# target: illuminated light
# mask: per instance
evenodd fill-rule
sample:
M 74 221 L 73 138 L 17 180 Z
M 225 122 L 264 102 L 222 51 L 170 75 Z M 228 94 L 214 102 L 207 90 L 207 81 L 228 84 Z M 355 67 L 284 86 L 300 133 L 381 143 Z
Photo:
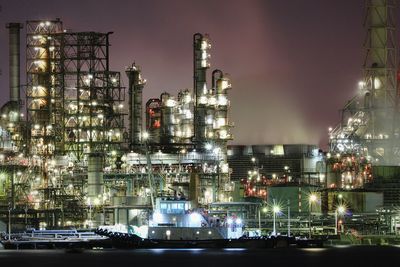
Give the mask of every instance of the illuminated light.
M 184 101 L 186 103 L 190 103 L 192 99 L 190 95 L 188 93 L 186 96 L 185 94 Z
M 111 153 L 112 156 L 116 156 L 117 154 L 117 153 L 114 149 Z
M 237 220 L 236 218 L 236 224 L 240 225 L 241 223 L 242 225 L 242 219 L 238 218 Z
M 49 49 L 49 51 L 54 51 L 55 49 L 55 47 L 54 46 L 50 46 Z
M 46 26 L 50 26 L 51 25 L 50 21 L 46 21 L 45 24 Z
M 101 205 L 100 204 L 100 199 L 98 198 L 94 198 L 93 203 L 95 206 Z
M 103 114 L 99 114 L 96 116 L 100 119 L 103 119 L 104 117 L 104 115 Z
M 118 106 L 121 110 L 124 106 L 123 104 L 119 104 Z
M 211 105 L 216 105 L 217 103 L 217 99 L 213 96 L 211 96 L 208 100 L 208 104 Z
M 262 210 L 264 213 L 268 212 L 268 208 L 267 207 L 263 207 Z
M 205 149 L 209 151 L 212 150 L 213 147 L 212 144 L 208 143 L 205 145 Z
M 201 233 L 198 231 L 196 231 L 196 234 L 199 235 Z
M 227 100 L 226 96 L 218 96 L 218 100 L 217 101 L 218 105 L 222 106 L 226 106 L 228 104 L 228 100 Z
M 36 60 L 35 59 L 34 64 L 39 65 L 45 65 L 45 61 L 41 60 Z
M 231 86 L 228 79 L 224 78 L 224 79 L 219 80 L 221 84 L 221 89 L 224 90 L 230 88 L 231 88 Z
M 39 124 L 35 124 L 34 127 L 35 130 L 39 130 L 40 129 L 40 125 Z
M 202 51 L 201 58 L 204 60 L 208 58 L 208 53 L 206 51 Z
M 200 50 L 201 48 L 201 50 L 205 50 L 209 48 L 209 46 L 207 40 L 203 39 L 201 42 Z
M 211 118 L 207 118 L 206 123 L 208 124 L 212 124 L 213 123 L 213 119 Z
M 255 157 L 252 157 L 251 160 L 253 163 L 256 161 Z
M 202 217 L 199 213 L 195 212 L 192 212 L 189 216 L 190 222 L 192 226 L 196 227 L 200 227 L 201 225 Z
M 94 100 L 91 104 L 92 106 L 96 106 L 97 104 L 96 100 L 95 102 Z
M 199 99 L 199 104 L 204 104 L 202 105 L 207 104 L 207 97 L 205 96 L 201 96 Z
M 376 89 L 380 89 L 382 85 L 382 83 L 380 79 L 376 77 L 375 79 L 374 77 L 374 88 Z
M 220 130 L 219 135 L 220 138 L 222 139 L 226 139 L 228 136 L 227 132 L 224 128 L 223 130 Z
M 217 155 L 220 151 L 220 149 L 221 148 L 217 147 L 213 149 L 213 153 Z
M 117 79 L 115 78 L 113 78 L 111 79 L 112 83 L 116 83 L 117 81 Z
M 213 233 L 210 231 L 208 231 L 208 234 L 211 235 Z
M 365 86 L 365 82 L 361 81 L 358 83 L 358 85 L 359 89 L 363 89 Z
M 142 135 L 143 140 L 147 140 L 149 137 L 149 133 L 145 132 L 143 132 Z
M 279 213 L 280 213 L 281 210 L 279 206 L 278 205 L 274 205 L 273 208 L 273 213 L 276 213 L 274 214 Z
M 175 107 L 176 105 L 176 101 L 172 99 L 167 99 L 166 102 L 165 106 L 166 105 L 168 107 Z
M 342 205 L 341 205 L 337 207 L 337 212 L 340 214 L 344 214 L 346 211 L 346 207 Z
M 228 173 L 229 171 L 229 167 L 228 163 L 224 163 L 223 165 L 222 163 L 221 172 L 224 173 Z
M 39 25 L 42 27 L 46 26 L 45 25 L 44 21 L 43 23 L 42 21 Z
M 309 196 L 309 201 L 312 203 L 317 201 L 317 195 L 313 193 Z
M 222 127 L 226 125 L 226 118 L 220 117 L 221 118 L 217 118 L 216 123 L 216 127 L 218 128 Z
M 190 110 L 187 110 L 185 113 L 186 119 L 190 119 L 194 117 L 193 116 Z
M 167 236 L 170 236 L 171 235 L 171 231 L 169 230 L 167 230 L 166 233 Z

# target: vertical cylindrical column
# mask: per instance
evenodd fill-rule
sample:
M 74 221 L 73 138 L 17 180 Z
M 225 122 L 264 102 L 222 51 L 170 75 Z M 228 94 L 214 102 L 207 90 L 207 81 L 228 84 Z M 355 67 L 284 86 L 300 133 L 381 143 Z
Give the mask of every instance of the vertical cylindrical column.
M 141 143 L 142 129 L 142 92 L 144 85 L 146 81 L 141 78 L 141 71 L 139 67 L 133 64 L 125 70 L 129 80 L 129 132 L 130 144 L 134 146 Z
M 208 51 L 211 46 L 208 37 L 198 33 L 195 34 L 193 39 L 194 51 L 194 96 L 195 100 L 194 117 L 194 127 L 195 141 L 201 148 L 206 139 L 206 105 L 208 102 L 207 94 L 208 96 L 207 83 L 206 78 L 207 70 L 210 66 L 209 61 L 209 55 Z
M 174 114 L 174 110 L 177 104 L 176 100 L 169 94 L 165 92 L 161 95 L 162 106 L 161 115 L 162 115 L 161 120 L 161 127 L 162 131 L 161 142 L 164 144 L 170 144 L 174 142 L 174 139 L 176 122 Z
M 88 157 L 88 197 L 92 199 L 94 199 L 98 198 L 100 197 L 98 196 L 103 194 L 103 158 L 101 155 L 93 154 Z
M 5 26 L 9 29 L 9 74 L 10 96 L 10 101 L 20 103 L 20 29 L 22 28 L 22 24 L 18 23 L 10 23 Z

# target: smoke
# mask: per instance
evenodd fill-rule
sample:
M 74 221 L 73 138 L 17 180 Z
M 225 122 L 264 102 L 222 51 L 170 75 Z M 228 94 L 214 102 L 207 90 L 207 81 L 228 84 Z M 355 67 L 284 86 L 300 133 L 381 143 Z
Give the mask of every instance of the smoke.
M 234 91 L 232 91 L 232 116 L 234 120 L 235 125 L 233 132 L 235 138 L 233 143 L 238 144 L 254 144 L 254 139 L 259 144 L 317 144 L 320 138 L 320 134 L 312 124 L 312 122 L 304 115 L 300 104 L 290 92 L 286 92 L 280 85 L 260 79 L 255 78 L 250 80 L 245 79 L 241 80 L 237 80 L 234 84 Z M 247 92 L 243 98 L 243 92 Z

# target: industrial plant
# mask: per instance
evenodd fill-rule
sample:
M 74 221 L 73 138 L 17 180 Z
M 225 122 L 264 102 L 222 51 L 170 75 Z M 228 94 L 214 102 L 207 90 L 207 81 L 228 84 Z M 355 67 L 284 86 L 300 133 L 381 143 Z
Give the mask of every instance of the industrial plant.
M 356 95 L 343 106 L 339 125 L 329 128 L 329 147 L 327 152 L 312 144 L 227 145 L 233 139 L 229 95 L 231 84 L 228 74 L 218 69 L 210 70 L 211 38 L 206 34 L 193 34 L 193 85 L 179 91 L 176 96 L 164 91 L 159 97 L 143 100 L 143 92 L 146 88 L 145 72 L 132 60 L 123 72 L 110 70 L 110 40 L 113 32 L 72 32 L 66 29 L 60 19 L 7 24 L 9 35 L 9 101 L 0 109 L 0 221 L 8 222 L 8 229 L 39 228 L 43 229 L 92 228 L 115 225 L 127 227 L 140 236 L 141 226 L 147 226 L 145 238 L 181 238 L 186 234 L 206 238 L 238 238 L 247 231 L 257 235 L 278 232 L 315 235 L 344 233 L 348 228 L 351 232 L 372 234 L 397 233 L 400 229 L 400 134 L 398 38 L 395 15 L 397 9 L 395 0 L 367 0 L 366 4 L 363 76 Z M 26 59 L 22 69 L 20 54 L 24 46 Z M 21 45 L 21 30 L 26 32 L 26 44 Z M 225 226 L 226 234 L 216 230 L 216 226 Z M 128 81 L 128 87 L 121 86 L 125 74 Z M 190 233 L 183 227 L 195 227 Z M 175 231 L 164 227 L 182 227 Z M 21 84 L 21 76 L 27 77 Z
M 146 223 L 158 197 L 172 197 L 190 200 L 191 207 L 204 206 L 212 202 L 230 200 L 230 193 L 233 189 L 229 179 L 229 169 L 227 161 L 227 142 L 231 139 L 228 92 L 231 87 L 229 78 L 220 69 L 212 70 L 211 83 L 207 83 L 211 43 L 209 36 L 198 33 L 193 36 L 193 89 L 183 89 L 175 96 L 165 92 L 158 98 L 151 98 L 143 105 L 142 93 L 146 84 L 141 68 L 134 63 L 125 70 L 129 83 L 128 89 L 121 86 L 121 72 L 110 70 L 109 48 L 111 32 L 70 32 L 65 29 L 61 19 L 49 21 L 27 21 L 25 26 L 19 23 L 8 23 L 10 58 L 10 100 L 1 108 L 1 154 L 0 195 L 3 219 L 9 212 L 15 226 L 26 224 L 36 227 L 53 228 L 69 226 L 84 227 L 94 227 L 101 224 L 129 223 L 133 220 L 137 224 Z M 26 84 L 21 87 L 20 74 L 20 31 L 23 27 L 26 32 Z

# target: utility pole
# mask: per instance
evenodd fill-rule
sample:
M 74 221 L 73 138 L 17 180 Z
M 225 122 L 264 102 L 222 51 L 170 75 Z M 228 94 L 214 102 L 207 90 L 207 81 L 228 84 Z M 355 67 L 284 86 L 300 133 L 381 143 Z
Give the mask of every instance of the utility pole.
M 290 233 L 291 235 L 290 230 L 290 200 L 289 198 L 287 202 L 288 208 L 288 237 L 290 237 Z
M 13 204 L 9 203 L 8 210 L 8 240 L 11 240 L 11 215 L 12 205 Z
M 259 228 L 258 226 L 260 234 L 261 237 L 261 205 L 258 210 L 258 224 Z

